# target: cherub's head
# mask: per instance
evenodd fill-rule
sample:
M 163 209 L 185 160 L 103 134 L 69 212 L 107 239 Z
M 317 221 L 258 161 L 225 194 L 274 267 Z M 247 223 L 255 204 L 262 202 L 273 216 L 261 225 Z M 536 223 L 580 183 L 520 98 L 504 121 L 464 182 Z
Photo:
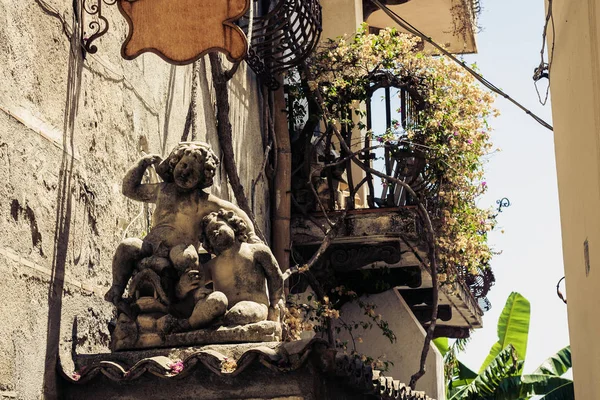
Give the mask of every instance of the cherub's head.
M 172 151 L 168 157 L 158 166 L 156 170 L 159 176 L 166 182 L 173 182 L 183 189 L 189 190 L 196 188 L 202 189 L 212 185 L 214 176 L 219 163 L 217 156 L 213 153 L 209 145 L 201 142 L 183 142 L 176 146 Z
M 245 222 L 232 211 L 221 209 L 217 212 L 213 212 L 204 217 L 202 221 L 202 244 L 205 250 L 212 253 L 218 254 L 232 246 L 236 240 L 240 242 L 247 242 L 249 230 Z

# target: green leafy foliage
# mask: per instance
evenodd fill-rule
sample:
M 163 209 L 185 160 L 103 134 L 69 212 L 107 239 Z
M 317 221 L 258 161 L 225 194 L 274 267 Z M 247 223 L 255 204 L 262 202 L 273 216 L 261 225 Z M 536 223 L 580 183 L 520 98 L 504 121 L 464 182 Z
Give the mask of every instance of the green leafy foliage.
M 444 337 L 439 337 L 441 338 L 436 338 L 432 340 L 436 347 L 440 352 L 442 356 L 446 356 L 449 350 L 449 343 L 448 338 Z
M 514 347 L 519 359 L 524 361 L 526 354 L 530 317 L 530 302 L 517 292 L 512 292 L 509 296 L 498 322 L 498 340 L 492 347 L 489 354 L 481 366 L 479 372 L 480 373 L 493 361 L 500 352 L 510 344 Z
M 466 385 L 456 389 L 454 393 L 450 396 L 450 400 L 457 399 L 467 400 L 478 399 L 493 398 L 499 386 L 506 377 L 510 377 L 518 375 L 522 369 L 523 361 L 519 360 L 513 347 L 509 345 L 501 351 L 473 381 Z
M 545 374 L 558 376 L 562 376 L 566 371 L 572 367 L 571 354 L 570 346 L 566 346 L 539 366 L 532 374 Z
M 488 356 L 482 365 L 479 374 L 474 373 L 456 359 L 448 387 L 448 398 L 452 400 L 469 400 L 480 399 L 507 400 L 528 399 L 534 396 L 540 396 L 544 400 L 574 400 L 573 381 L 561 376 L 572 367 L 570 346 L 565 347 L 542 363 L 532 374 L 521 374 L 526 353 L 530 316 L 530 303 L 521 295 L 514 292 L 508 298 L 498 322 L 498 342 L 493 345 Z M 447 341 L 437 339 L 436 345 L 446 348 L 446 358 L 450 353 Z

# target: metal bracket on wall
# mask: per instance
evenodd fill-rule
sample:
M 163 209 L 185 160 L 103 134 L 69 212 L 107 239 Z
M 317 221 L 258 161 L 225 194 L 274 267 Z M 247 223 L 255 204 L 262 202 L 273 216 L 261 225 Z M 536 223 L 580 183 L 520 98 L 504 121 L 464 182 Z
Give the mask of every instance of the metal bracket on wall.
M 92 44 L 97 39 L 102 36 L 108 31 L 109 25 L 108 21 L 102 13 L 102 8 L 103 4 L 109 6 L 116 4 L 117 0 L 82 0 L 83 16 L 82 20 L 84 26 L 82 36 L 83 34 L 82 41 L 85 51 L 91 54 L 95 54 L 98 50 L 97 46 Z M 85 20 L 89 18 L 93 19 L 89 23 Z

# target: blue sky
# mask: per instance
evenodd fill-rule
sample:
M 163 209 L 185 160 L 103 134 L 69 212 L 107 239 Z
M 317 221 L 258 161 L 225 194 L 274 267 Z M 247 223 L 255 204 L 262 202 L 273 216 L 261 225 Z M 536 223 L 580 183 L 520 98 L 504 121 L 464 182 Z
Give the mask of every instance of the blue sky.
M 492 267 L 496 276 L 496 283 L 489 296 L 494 307 L 484 316 L 484 328 L 476 331 L 466 351 L 459 358 L 469 366 L 477 370 L 497 338 L 496 329 L 497 320 L 507 297 L 513 291 L 519 292 L 531 301 L 531 325 L 525 371 L 530 372 L 549 356 L 569 343 L 566 306 L 556 296 L 555 285 L 563 275 L 563 264 L 553 134 L 506 100 L 498 97 L 496 104 L 502 115 L 491 122 L 494 129 L 492 140 L 502 151 L 491 156 L 486 168 L 489 190 L 479 203 L 483 207 L 493 206 L 498 198 L 509 197 L 511 205 L 498 216 L 499 227 L 489 238 L 494 248 L 503 253 L 492 260 Z M 464 57 L 469 62 L 476 62 L 485 77 L 546 121 L 551 123 L 550 100 L 545 107 L 539 103 L 532 79 L 533 69 L 539 64 L 545 13 L 543 0 L 528 1 L 510 0 L 501 1 L 482 0 L 483 11 L 478 22 L 483 29 L 477 36 L 478 54 Z

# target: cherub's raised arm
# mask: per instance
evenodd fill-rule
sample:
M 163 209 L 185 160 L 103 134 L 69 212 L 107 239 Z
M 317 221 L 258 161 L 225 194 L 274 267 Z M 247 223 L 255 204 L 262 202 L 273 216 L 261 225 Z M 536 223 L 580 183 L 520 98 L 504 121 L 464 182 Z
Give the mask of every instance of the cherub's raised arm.
M 271 307 L 275 307 L 283 297 L 284 294 L 283 289 L 283 276 L 277 262 L 270 249 L 265 245 L 256 245 L 261 247 L 255 253 L 256 259 L 263 268 L 266 276 L 270 305 Z
M 157 155 L 146 155 L 137 162 L 132 168 L 128 170 L 123 180 L 122 189 L 123 194 L 129 198 L 139 201 L 152 203 L 156 202 L 160 184 L 143 184 L 141 183 L 145 170 L 151 165 L 161 163 L 161 157 Z

